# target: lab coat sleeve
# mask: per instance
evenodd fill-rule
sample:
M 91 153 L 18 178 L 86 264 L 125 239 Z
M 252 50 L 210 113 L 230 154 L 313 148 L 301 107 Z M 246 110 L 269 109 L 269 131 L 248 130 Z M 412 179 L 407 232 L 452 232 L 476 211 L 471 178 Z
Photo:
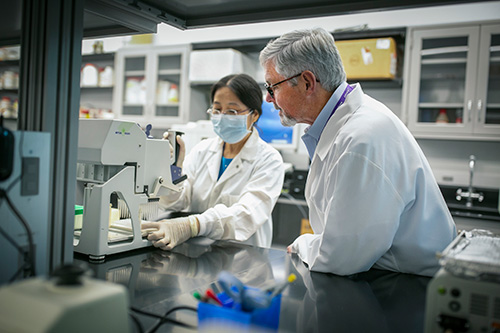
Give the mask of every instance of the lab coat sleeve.
M 187 175 L 187 179 L 181 183 L 182 189 L 180 192 L 171 191 L 168 195 L 160 197 L 159 203 L 161 208 L 170 210 L 175 211 L 181 211 L 188 208 L 191 202 L 192 185 L 195 178 L 196 172 L 196 163 L 194 163 L 199 157 L 199 151 L 196 146 L 191 153 L 189 153 L 184 160 L 182 172 L 183 174 Z
M 350 152 L 345 152 L 327 174 L 322 175 L 321 185 L 315 185 L 325 187 L 320 190 L 325 196 L 321 201 L 313 203 L 318 207 L 324 209 L 324 213 L 312 214 L 310 218 L 313 225 L 323 226 L 323 230 L 313 235 L 304 235 L 297 238 L 292 245 L 292 250 L 296 251 L 302 260 L 309 265 L 311 271 L 328 272 L 340 275 L 348 275 L 369 270 L 376 261 L 390 249 L 399 224 L 399 220 L 404 208 L 404 204 L 396 189 L 380 168 L 361 154 Z M 320 219 L 318 222 L 311 219 Z
M 284 179 L 284 171 L 283 162 L 280 154 L 273 149 L 265 151 L 257 157 L 258 159 L 254 166 L 254 170 L 251 177 L 238 197 L 234 197 L 228 204 L 220 203 L 209 209 L 197 217 L 200 223 L 200 235 L 215 239 L 245 241 L 251 237 L 270 217 L 275 204 L 281 192 Z

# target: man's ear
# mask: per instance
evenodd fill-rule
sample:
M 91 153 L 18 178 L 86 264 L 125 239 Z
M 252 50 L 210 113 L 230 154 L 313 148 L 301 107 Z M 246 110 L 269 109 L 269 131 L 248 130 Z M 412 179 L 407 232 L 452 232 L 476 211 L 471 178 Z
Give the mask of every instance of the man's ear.
M 307 92 L 307 93 L 311 93 L 315 91 L 317 86 L 318 81 L 319 82 L 316 77 L 312 72 L 307 70 L 308 71 L 305 71 L 301 74 L 304 81 Z

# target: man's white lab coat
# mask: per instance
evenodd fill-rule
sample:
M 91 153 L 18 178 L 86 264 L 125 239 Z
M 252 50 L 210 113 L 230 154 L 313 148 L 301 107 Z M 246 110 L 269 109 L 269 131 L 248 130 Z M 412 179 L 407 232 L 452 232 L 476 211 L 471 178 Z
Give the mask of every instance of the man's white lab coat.
M 218 137 L 204 140 L 197 144 L 187 156 L 184 162 L 183 171 L 188 177 L 184 183 L 184 189 L 179 193 L 173 193 L 167 197 L 162 197 L 160 201 L 162 207 L 178 211 L 183 210 L 202 213 L 198 217 L 200 224 L 200 235 L 215 239 L 237 240 L 249 244 L 264 247 L 270 247 L 272 239 L 272 211 L 281 191 L 284 179 L 284 170 L 282 158 L 278 151 L 260 139 L 257 130 L 253 128 L 253 132 L 238 155 L 234 158 L 218 181 L 217 179 L 221 162 L 223 141 Z
M 305 192 L 313 234 L 306 234 L 296 239 L 292 246 L 311 270 L 346 275 L 369 270 L 371 267 L 422 275 L 433 275 L 439 268 L 435 252 L 442 251 L 456 236 L 456 228 L 427 160 L 414 138 L 401 121 L 383 104 L 364 94 L 360 86 L 356 85 L 354 90 L 348 95 L 346 101 L 332 116 L 323 131 L 312 159 Z

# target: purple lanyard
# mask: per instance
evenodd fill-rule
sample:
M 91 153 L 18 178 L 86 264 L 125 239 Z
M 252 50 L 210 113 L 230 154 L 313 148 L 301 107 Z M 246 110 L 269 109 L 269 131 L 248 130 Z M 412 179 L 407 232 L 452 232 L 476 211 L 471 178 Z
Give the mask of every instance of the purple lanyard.
M 328 119 L 328 121 L 338 108 L 339 107 L 345 102 L 346 97 L 354 88 L 348 84 L 337 103 L 333 109 Z

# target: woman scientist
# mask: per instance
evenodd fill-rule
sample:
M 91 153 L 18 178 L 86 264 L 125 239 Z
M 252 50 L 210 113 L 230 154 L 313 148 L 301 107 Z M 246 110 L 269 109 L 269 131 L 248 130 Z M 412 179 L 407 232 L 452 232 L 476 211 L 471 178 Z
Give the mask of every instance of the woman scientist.
M 143 223 L 141 227 L 157 229 L 148 235 L 154 246 L 165 250 L 169 250 L 192 237 L 204 236 L 214 240 L 234 240 L 248 244 L 263 247 L 270 247 L 272 239 L 272 210 L 281 192 L 284 178 L 284 169 L 280 153 L 262 140 L 254 126 L 262 113 L 262 104 L 263 94 L 258 84 L 247 74 L 227 75 L 212 86 L 211 93 L 212 106 L 208 110 L 217 137 L 204 140 L 197 144 L 187 156 L 183 164 L 181 152 L 177 164 L 188 177 L 181 192 L 175 192 L 160 199 L 160 203 L 163 208 L 179 211 L 184 210 L 203 213 L 179 218 Z M 177 140 L 183 146 L 182 140 Z

